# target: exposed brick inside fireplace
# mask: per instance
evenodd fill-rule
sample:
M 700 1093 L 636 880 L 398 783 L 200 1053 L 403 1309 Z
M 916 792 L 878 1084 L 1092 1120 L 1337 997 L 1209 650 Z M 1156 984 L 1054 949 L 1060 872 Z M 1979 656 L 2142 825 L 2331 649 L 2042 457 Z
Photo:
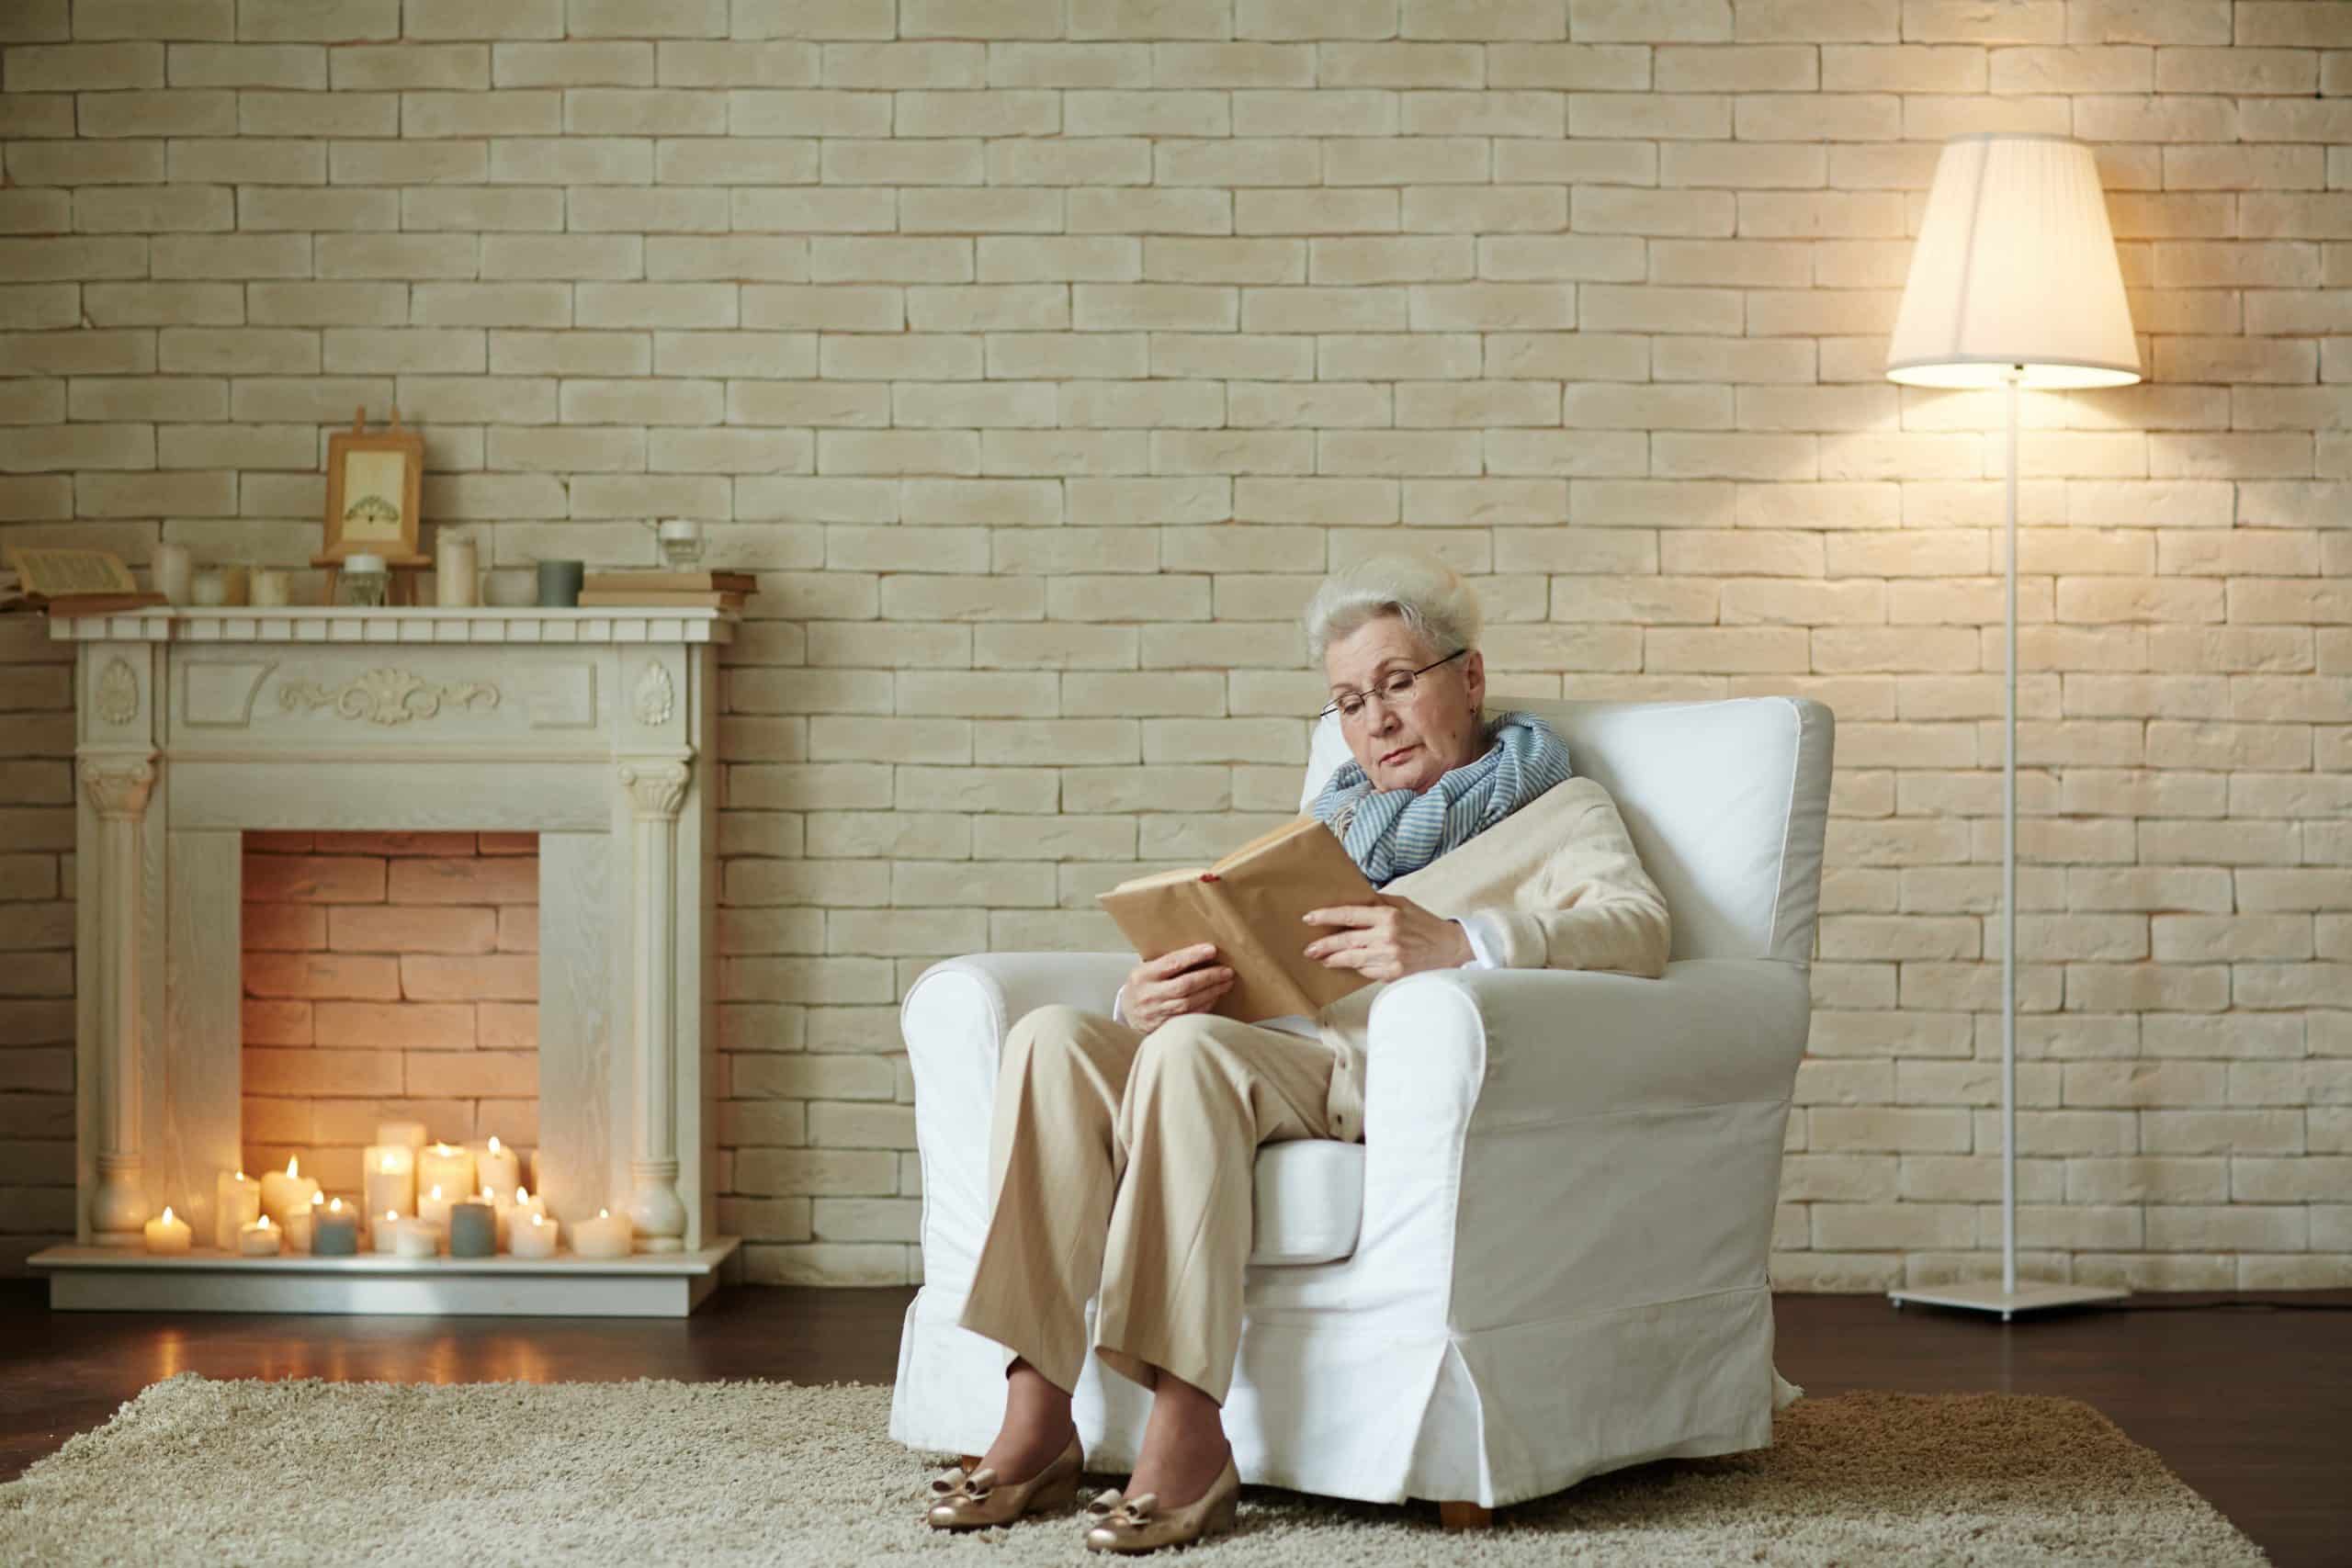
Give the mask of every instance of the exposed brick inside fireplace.
M 362 1152 L 381 1119 L 422 1120 L 431 1137 L 458 1144 L 495 1135 L 523 1151 L 524 1183 L 535 1187 L 537 1122 L 537 840 L 530 833 L 252 832 L 243 841 L 243 1156 L 248 1171 L 284 1168 L 290 1154 L 332 1193 L 359 1191 Z

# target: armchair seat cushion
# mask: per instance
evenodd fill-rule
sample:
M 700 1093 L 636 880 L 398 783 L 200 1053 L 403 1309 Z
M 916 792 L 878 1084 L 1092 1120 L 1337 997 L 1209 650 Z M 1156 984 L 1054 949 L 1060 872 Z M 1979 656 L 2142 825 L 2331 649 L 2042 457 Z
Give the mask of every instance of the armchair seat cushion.
M 1347 1258 L 1356 1247 L 1363 1213 L 1365 1150 L 1363 1145 L 1330 1139 L 1297 1139 L 1262 1145 L 1255 1161 L 1252 1266 L 1319 1264 Z

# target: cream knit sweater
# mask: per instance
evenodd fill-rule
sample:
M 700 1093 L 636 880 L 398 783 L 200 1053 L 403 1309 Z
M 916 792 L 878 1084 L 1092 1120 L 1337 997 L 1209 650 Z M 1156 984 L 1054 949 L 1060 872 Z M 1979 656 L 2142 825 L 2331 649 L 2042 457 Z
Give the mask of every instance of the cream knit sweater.
M 1615 971 L 1656 979 L 1663 974 L 1670 946 L 1669 919 L 1663 897 L 1641 863 L 1620 814 L 1609 793 L 1592 779 L 1570 777 L 1431 863 L 1389 883 L 1384 888 L 1449 919 L 1477 910 L 1502 937 L 1502 951 L 1493 955 L 1498 966 Z M 1334 1137 L 1354 1142 L 1363 1136 L 1364 1067 L 1369 1013 L 1387 983 L 1364 987 L 1328 1006 L 1317 1016 L 1321 1035 L 1337 1055 L 1328 1105 Z

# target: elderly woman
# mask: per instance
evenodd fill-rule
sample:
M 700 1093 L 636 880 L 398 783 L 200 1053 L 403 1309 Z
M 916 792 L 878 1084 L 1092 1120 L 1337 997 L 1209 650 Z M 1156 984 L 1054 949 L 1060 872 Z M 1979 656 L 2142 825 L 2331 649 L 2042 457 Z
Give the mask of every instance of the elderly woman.
M 1101 1291 L 1092 1348 L 1109 1368 L 1156 1392 L 1143 1446 L 1125 1493 L 1102 1492 L 1092 1505 L 1089 1549 L 1140 1552 L 1230 1528 L 1239 1482 L 1220 1418 L 1239 1343 L 1257 1145 L 1278 1139 L 1363 1137 L 1365 1024 L 1381 986 L 1360 988 L 1317 1015 L 1244 1023 L 1210 1012 L 1235 979 L 1214 949 L 1201 945 L 1137 964 L 1106 1015 L 1068 1007 L 1038 1008 L 1007 1032 L 994 1099 L 990 1164 L 992 1216 L 960 1324 L 1004 1347 L 1009 1393 L 1001 1430 L 969 1476 L 958 1468 L 934 1483 L 931 1525 L 972 1529 L 1069 1504 L 1084 1462 L 1070 1403 L 1088 1349 L 1083 1304 Z M 1559 967 L 1660 976 L 1668 955 L 1668 914 L 1606 791 L 1572 774 L 1566 743 L 1532 713 L 1486 714 L 1478 607 L 1463 580 L 1437 562 L 1374 561 L 1331 576 L 1314 595 L 1305 623 L 1351 753 L 1312 806 L 1379 891 L 1372 903 L 1311 912 L 1305 953 L 1384 982 L 1445 966 Z

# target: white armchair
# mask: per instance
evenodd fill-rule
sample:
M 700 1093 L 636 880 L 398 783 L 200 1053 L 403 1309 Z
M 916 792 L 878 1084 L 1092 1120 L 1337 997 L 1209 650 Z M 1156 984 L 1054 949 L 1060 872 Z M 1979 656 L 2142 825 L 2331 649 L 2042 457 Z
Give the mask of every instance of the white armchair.
M 1773 1320 L 1766 1270 L 1792 1082 L 1810 1030 L 1809 984 L 1833 747 L 1832 714 L 1811 699 L 1756 698 L 1666 705 L 1526 701 L 1566 739 L 1574 770 L 1608 788 L 1672 915 L 1672 958 L 1662 979 L 1560 970 L 1438 970 L 1388 984 L 1371 1012 L 1363 1143 L 1305 1140 L 1265 1145 L 1257 1156 L 1254 1234 L 1238 1364 L 1224 1415 L 1242 1481 L 1370 1501 L 1440 1500 L 1451 1523 L 1632 1463 L 1768 1446 L 1773 1411 L 1799 1393 L 1772 1369 Z M 1108 1011 L 1132 954 L 991 953 L 944 961 L 917 979 L 903 1006 L 923 1184 L 923 1282 L 904 1324 L 889 1431 L 911 1448 L 981 1453 L 1002 1420 L 1006 1391 L 999 1347 L 956 1325 L 988 1222 L 989 1119 L 1001 1044 L 1011 1023 L 1049 1001 Z M 1091 1470 L 1132 1468 L 1151 1396 L 1089 1356 L 1074 1404 Z M 1301 808 L 1347 753 L 1335 725 L 1317 730 Z

